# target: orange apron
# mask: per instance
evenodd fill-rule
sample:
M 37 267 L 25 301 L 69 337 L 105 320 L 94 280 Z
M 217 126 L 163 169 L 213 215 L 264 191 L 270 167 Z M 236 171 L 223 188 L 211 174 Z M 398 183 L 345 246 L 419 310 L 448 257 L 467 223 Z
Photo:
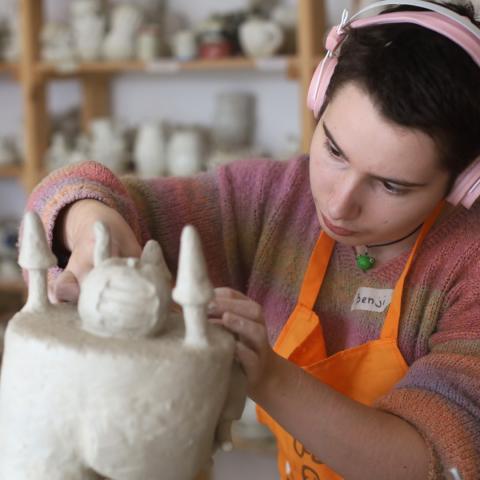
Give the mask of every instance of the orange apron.
M 277 354 L 295 363 L 317 379 L 354 400 L 369 405 L 386 393 L 406 374 L 408 367 L 398 347 L 397 342 L 404 282 L 416 253 L 442 209 L 444 203 L 440 203 L 424 224 L 416 241 L 400 277 L 395 286 L 390 304 L 379 339 L 370 341 L 365 344 L 344 350 L 327 357 L 322 328 L 319 318 L 312 310 L 320 290 L 334 246 L 335 241 L 322 232 L 313 250 L 302 285 L 297 305 L 284 326 L 273 348 Z M 278 466 L 282 480 L 337 480 L 342 478 L 306 450 L 303 445 L 286 432 L 280 425 L 261 408 L 257 408 L 258 419 L 268 426 L 276 437 L 278 449 Z

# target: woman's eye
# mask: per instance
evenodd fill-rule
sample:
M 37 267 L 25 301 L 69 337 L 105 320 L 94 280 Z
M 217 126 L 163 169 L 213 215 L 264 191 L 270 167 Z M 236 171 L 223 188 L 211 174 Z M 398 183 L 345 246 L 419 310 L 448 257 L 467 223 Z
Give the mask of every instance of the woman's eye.
M 403 187 L 401 187 L 395 184 L 385 181 L 383 181 L 382 184 L 385 190 L 389 193 L 395 195 L 400 195 L 406 193 L 407 190 Z
M 341 152 L 332 144 L 328 141 L 325 142 L 325 147 L 330 156 L 334 157 L 335 158 L 340 158 L 341 156 Z

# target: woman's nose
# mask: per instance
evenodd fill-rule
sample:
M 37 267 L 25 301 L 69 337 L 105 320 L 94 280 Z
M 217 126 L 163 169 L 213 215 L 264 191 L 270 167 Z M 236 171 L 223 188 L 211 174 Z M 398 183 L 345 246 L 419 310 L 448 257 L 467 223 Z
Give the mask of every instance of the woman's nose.
M 361 211 L 359 186 L 354 181 L 348 180 L 341 180 L 333 188 L 328 203 L 328 213 L 332 220 L 351 220 L 356 218 Z

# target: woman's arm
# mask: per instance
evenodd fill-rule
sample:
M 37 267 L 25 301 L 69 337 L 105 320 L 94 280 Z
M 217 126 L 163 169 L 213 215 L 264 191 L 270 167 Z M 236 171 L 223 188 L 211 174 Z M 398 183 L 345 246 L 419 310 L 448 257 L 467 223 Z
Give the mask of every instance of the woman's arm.
M 395 479 L 424 480 L 428 478 L 429 452 L 426 444 L 416 429 L 404 420 L 384 411 L 358 403 L 341 394 L 307 374 L 297 366 L 274 353 L 268 343 L 260 306 L 239 293 L 228 289 L 217 289 L 215 301 L 210 310 L 214 322 L 222 325 L 237 335 L 236 354 L 247 375 L 249 395 L 293 436 L 301 442 L 310 453 L 328 465 L 347 479 Z

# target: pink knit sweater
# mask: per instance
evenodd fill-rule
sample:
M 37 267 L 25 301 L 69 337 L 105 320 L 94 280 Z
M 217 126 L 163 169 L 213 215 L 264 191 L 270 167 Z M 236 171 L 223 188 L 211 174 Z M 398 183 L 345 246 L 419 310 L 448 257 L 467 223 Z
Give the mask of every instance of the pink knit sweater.
M 37 188 L 30 197 L 29 208 L 40 212 L 51 239 L 56 218 L 62 208 L 78 199 L 91 198 L 100 200 L 120 211 L 143 243 L 149 238 L 160 240 L 169 268 L 175 272 L 181 228 L 187 223 L 194 224 L 200 232 L 212 280 L 216 286 L 228 285 L 244 292 L 263 306 L 270 340 L 274 341 L 294 306 L 312 248 L 319 234 L 319 226 L 309 187 L 307 157 L 284 163 L 262 160 L 243 161 L 191 178 L 163 178 L 147 181 L 126 177 L 121 181 L 105 168 L 93 162 L 68 167 L 49 176 Z M 410 368 L 406 376 L 384 397 L 376 405 L 403 418 L 418 428 L 431 449 L 430 478 L 442 478 L 446 470 L 456 466 L 465 480 L 480 480 L 480 204 L 469 211 L 462 208 L 447 216 L 431 230 L 414 263 L 405 285 L 400 328 L 399 347 Z M 393 288 L 404 266 L 408 253 L 364 274 L 357 268 L 352 249 L 337 243 L 316 308 L 323 324 L 328 352 L 332 353 L 378 338 L 385 313 L 350 309 L 358 287 Z

